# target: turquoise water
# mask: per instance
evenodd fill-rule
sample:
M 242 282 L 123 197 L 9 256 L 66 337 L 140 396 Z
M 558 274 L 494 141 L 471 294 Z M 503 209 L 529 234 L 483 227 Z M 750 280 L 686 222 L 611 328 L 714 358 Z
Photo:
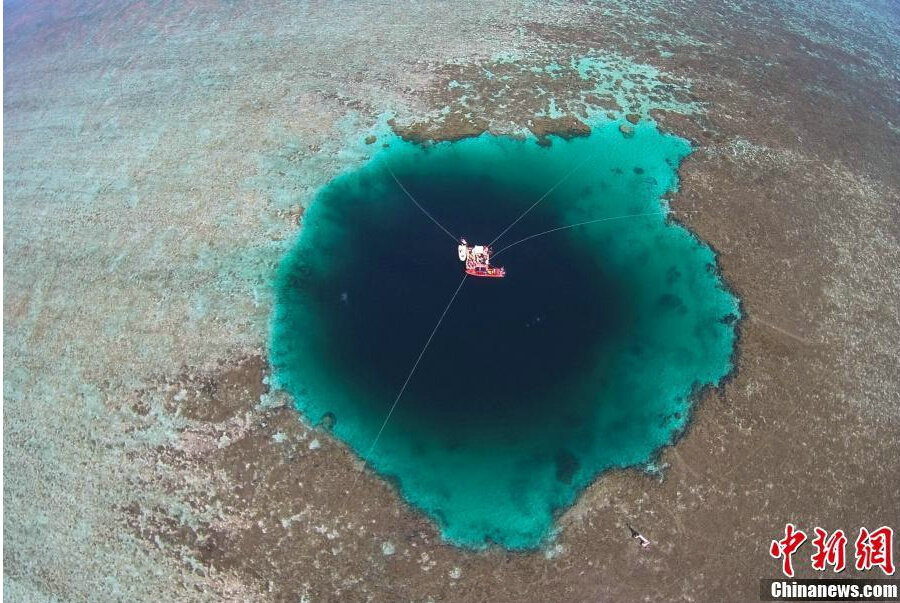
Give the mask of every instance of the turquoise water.
M 539 547 L 549 534 L 555 515 L 600 473 L 611 468 L 644 465 L 685 428 L 694 392 L 706 384 L 716 384 L 730 371 L 738 304 L 719 279 L 712 250 L 665 216 L 664 194 L 677 186 L 677 164 L 691 151 L 685 140 L 660 133 L 652 124 L 636 125 L 633 137 L 622 136 L 616 122 L 595 128 L 591 136 L 540 147 L 535 141 L 489 136 L 421 147 L 395 139 L 360 170 L 341 176 L 323 189 L 305 214 L 299 237 L 278 271 L 270 353 L 275 381 L 294 396 L 297 409 L 314 424 L 326 424 L 381 475 L 393 481 L 405 499 L 435 520 L 448 542 L 477 549 L 493 543 L 512 549 Z M 495 251 L 535 233 L 584 221 L 644 214 L 567 229 L 531 239 L 498 253 L 494 263 L 508 268 L 504 280 L 466 279 L 373 450 L 376 435 L 422 348 L 463 277 L 455 242 L 420 212 L 398 186 L 387 167 L 451 234 L 486 244 L 547 191 L 554 190 L 494 246 Z

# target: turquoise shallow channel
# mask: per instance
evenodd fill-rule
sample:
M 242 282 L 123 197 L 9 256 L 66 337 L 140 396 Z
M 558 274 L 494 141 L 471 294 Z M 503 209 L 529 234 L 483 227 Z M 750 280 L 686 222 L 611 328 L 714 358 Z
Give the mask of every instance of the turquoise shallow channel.
M 508 549 L 531 549 L 547 542 L 555 517 L 599 474 L 613 468 L 647 465 L 684 430 L 698 390 L 719 383 L 730 372 L 739 304 L 720 279 L 712 250 L 668 217 L 664 195 L 677 187 L 677 165 L 691 150 L 686 140 L 662 133 L 652 124 L 639 124 L 628 138 L 611 122 L 594 127 L 591 136 L 539 146 L 536 140 L 492 136 L 421 146 L 394 138 L 358 171 L 344 174 L 322 189 L 307 211 L 296 242 L 281 263 L 277 278 L 270 354 L 276 384 L 293 395 L 297 409 L 311 422 L 332 430 L 383 477 L 394 483 L 404 498 L 435 521 L 448 542 L 475 549 L 495 544 Z M 544 199 L 495 244 L 495 263 L 508 269 L 505 280 L 467 277 L 373 448 L 382 424 L 433 329 L 464 276 L 455 241 L 428 219 L 400 188 L 391 171 L 417 201 L 454 235 L 486 244 L 544 194 Z M 605 218 L 613 219 L 557 231 L 502 248 L 544 230 Z

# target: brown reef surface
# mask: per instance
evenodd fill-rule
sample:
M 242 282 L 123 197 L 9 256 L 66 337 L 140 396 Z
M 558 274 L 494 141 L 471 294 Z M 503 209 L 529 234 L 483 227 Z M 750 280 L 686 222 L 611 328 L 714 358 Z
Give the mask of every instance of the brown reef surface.
M 888 2 L 806 2 L 660 2 L 353 5 L 344 3 L 184 6 L 177 3 L 4 5 L 4 591 L 9 600 L 575 601 L 628 600 L 716 601 L 757 600 L 758 580 L 779 572 L 767 549 L 789 520 L 807 531 L 899 525 L 900 391 L 900 17 Z M 561 518 L 555 541 L 533 553 L 463 551 L 443 543 L 437 530 L 327 432 L 304 424 L 283 392 L 269 390 L 266 348 L 272 273 L 318 187 L 365 158 L 376 119 L 386 113 L 402 138 L 425 143 L 490 133 L 580 136 L 595 111 L 656 122 L 697 147 L 680 167 L 681 189 L 670 199 L 674 216 L 717 250 L 720 271 L 743 302 L 734 378 L 699 399 L 688 433 L 659 457 L 660 475 L 625 470 L 601 476 Z M 612 68 L 585 78 L 576 67 L 579 56 L 603 59 Z M 799 577 L 813 577 L 806 547 L 795 558 Z M 640 550 L 625 525 L 636 526 L 653 544 Z

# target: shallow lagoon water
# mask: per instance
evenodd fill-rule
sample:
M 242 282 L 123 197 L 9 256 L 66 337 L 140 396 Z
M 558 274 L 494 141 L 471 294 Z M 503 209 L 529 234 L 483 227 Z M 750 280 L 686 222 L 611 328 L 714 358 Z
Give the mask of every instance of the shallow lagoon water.
M 684 139 L 662 134 L 652 124 L 637 125 L 633 137 L 624 137 L 612 121 L 586 137 L 540 146 L 535 141 L 489 136 L 421 147 L 395 139 L 360 170 L 341 176 L 325 187 L 307 210 L 297 242 L 283 261 L 278 274 L 270 353 L 276 382 L 294 396 L 296 406 L 313 424 L 325 424 L 382 475 L 396 484 L 404 498 L 436 521 L 447 541 L 475 549 L 494 543 L 513 550 L 539 546 L 549 535 L 555 514 L 572 503 L 579 492 L 606 469 L 646 464 L 685 427 L 694 393 L 703 385 L 716 384 L 730 371 L 738 305 L 717 274 L 713 252 L 682 227 L 666 219 L 663 195 L 676 187 L 678 163 L 691 151 Z M 463 276 L 454 241 L 419 211 L 391 177 L 391 171 L 439 222 L 471 243 L 487 243 L 552 187 L 552 193 L 494 245 L 495 251 L 530 235 L 569 224 L 636 214 L 649 214 L 576 227 L 532 239 L 499 252 L 494 263 L 508 268 L 505 280 L 467 278 L 375 446 L 376 435 L 421 350 Z

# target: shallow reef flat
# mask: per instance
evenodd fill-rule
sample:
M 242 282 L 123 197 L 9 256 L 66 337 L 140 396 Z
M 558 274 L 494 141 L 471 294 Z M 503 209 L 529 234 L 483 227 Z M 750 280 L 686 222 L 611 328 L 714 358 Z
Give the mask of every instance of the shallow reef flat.
M 896 522 L 900 494 L 891 484 L 900 440 L 898 341 L 900 156 L 897 13 L 891 2 L 701 2 L 657 2 L 356 4 L 4 3 L 4 588 L 10 600 L 587 600 L 725 600 L 757 598 L 758 579 L 776 572 L 766 549 L 787 521 L 849 531 Z M 679 189 L 667 198 L 672 220 L 715 252 L 720 274 L 742 303 L 734 374 L 726 383 L 699 396 L 687 432 L 655 459 L 654 470 L 613 471 L 586 485 L 539 550 L 516 554 L 497 547 L 475 552 L 447 544 L 438 528 L 326 429 L 305 422 L 271 372 L 269 339 L 277 266 L 301 235 L 311 202 L 326 184 L 365 165 L 396 137 L 426 146 L 491 133 L 557 146 L 581 140 L 599 121 L 621 125 L 623 138 L 649 126 L 689 141 L 693 150 L 678 167 Z M 625 524 L 635 526 L 654 543 L 647 551 L 634 546 Z

